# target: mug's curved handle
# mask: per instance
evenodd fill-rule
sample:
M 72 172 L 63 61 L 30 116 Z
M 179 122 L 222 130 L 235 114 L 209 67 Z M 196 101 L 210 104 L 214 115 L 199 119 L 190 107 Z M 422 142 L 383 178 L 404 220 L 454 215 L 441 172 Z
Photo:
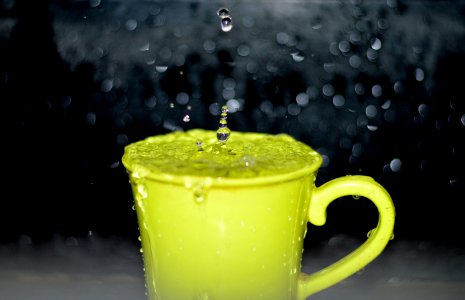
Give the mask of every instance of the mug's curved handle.
M 326 209 L 331 202 L 343 196 L 355 195 L 365 197 L 372 201 L 378 209 L 379 215 L 378 225 L 367 240 L 358 248 L 343 258 L 331 265 L 323 269 L 312 274 L 301 273 L 299 278 L 298 287 L 298 299 L 305 299 L 309 296 L 331 286 L 357 272 L 372 261 L 383 251 L 393 234 L 395 215 L 395 209 L 391 198 L 387 191 L 370 177 L 357 175 L 353 176 L 347 176 L 334 179 L 316 188 L 311 197 L 310 205 L 308 213 L 308 218 L 311 223 L 318 226 L 324 225 L 326 221 Z

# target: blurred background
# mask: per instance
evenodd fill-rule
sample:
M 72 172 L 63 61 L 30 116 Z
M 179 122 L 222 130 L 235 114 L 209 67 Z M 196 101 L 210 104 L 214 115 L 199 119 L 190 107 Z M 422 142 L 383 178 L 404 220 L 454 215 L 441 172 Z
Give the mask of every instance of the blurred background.
M 441 280 L 453 278 L 460 283 L 458 290 L 465 291 L 465 220 L 462 208 L 465 200 L 465 1 L 156 1 L 156 0 L 0 0 L 0 136 L 3 174 L 0 186 L 0 263 L 4 269 L 18 270 L 35 260 L 27 258 L 41 253 L 75 253 L 70 249 L 86 249 L 77 253 L 80 261 L 97 254 L 115 258 L 106 270 L 114 272 L 114 261 L 124 261 L 135 276 L 137 285 L 144 279 L 140 268 L 137 224 L 128 177 L 121 161 L 125 145 L 148 136 L 193 128 L 217 129 L 221 105 L 229 105 L 228 125 L 233 131 L 287 133 L 308 144 L 324 156 L 324 163 L 317 176 L 317 185 L 346 174 L 369 174 L 390 192 L 397 210 L 395 238 L 391 243 L 399 265 L 427 252 L 426 264 L 431 256 L 457 259 L 438 266 Z M 330 206 L 325 227 L 312 227 L 305 241 L 307 249 L 332 249 L 336 251 L 354 247 L 377 225 L 377 211 L 367 199 L 339 199 Z M 218 16 L 218 9 L 228 8 L 231 24 Z M 5 269 L 5 263 L 15 254 L 25 252 Z M 44 260 L 42 268 L 48 270 L 53 263 Z

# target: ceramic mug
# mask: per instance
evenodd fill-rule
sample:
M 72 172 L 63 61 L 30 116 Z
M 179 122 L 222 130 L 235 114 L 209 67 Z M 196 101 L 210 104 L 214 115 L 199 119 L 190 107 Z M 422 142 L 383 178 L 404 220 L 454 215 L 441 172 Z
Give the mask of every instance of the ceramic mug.
M 190 299 L 203 300 L 276 299 L 305 299 L 315 293 L 331 286 L 363 268 L 382 252 L 393 234 L 395 210 L 388 192 L 370 177 L 357 175 L 337 178 L 317 187 L 314 182 L 323 158 L 310 147 L 284 134 L 276 135 L 234 132 L 227 143 L 217 142 L 215 131 L 197 130 L 177 132 L 152 137 L 126 146 L 122 161 L 128 172 L 133 192 L 140 231 L 148 299 L 153 300 L 177 300 Z M 337 262 L 313 274 L 306 274 L 300 271 L 303 249 L 303 242 L 307 232 L 307 222 L 317 225 L 325 225 L 327 207 L 334 200 L 347 195 L 363 196 L 372 201 L 379 211 L 379 222 L 373 233 L 361 246 Z

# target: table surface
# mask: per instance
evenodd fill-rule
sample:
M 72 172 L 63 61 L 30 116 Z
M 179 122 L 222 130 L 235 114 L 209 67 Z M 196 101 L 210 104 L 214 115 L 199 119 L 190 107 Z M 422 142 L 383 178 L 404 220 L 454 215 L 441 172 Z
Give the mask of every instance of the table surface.
M 58 237 L 49 243 L 35 246 L 27 236 L 16 244 L 0 244 L 0 299 L 30 300 L 60 299 L 73 300 L 120 300 L 146 300 L 141 257 L 137 244 L 117 238 L 99 238 L 94 236 L 83 239 Z M 465 249 L 439 246 L 424 242 L 392 241 L 381 255 L 366 268 L 334 286 L 311 297 L 312 300 L 391 300 L 421 300 L 465 300 Z M 305 251 L 301 270 L 309 273 L 322 268 L 347 253 L 358 245 L 357 241 L 344 236 L 336 236 L 320 246 Z

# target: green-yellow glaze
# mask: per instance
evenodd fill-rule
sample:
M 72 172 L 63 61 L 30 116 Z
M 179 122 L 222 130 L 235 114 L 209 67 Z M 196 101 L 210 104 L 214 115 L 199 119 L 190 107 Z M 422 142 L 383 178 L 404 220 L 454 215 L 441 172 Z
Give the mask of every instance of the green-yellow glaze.
M 151 137 L 126 147 L 123 162 L 130 176 L 141 237 L 148 296 L 150 300 L 181 300 L 185 299 L 212 300 L 266 299 L 271 300 L 301 300 L 344 279 L 364 267 L 381 253 L 392 236 L 395 214 L 391 198 L 384 188 L 368 176 L 348 176 L 335 179 L 319 187 L 315 187 L 315 179 L 322 157 L 308 146 L 288 136 L 233 132 L 226 143 L 216 141 L 216 131 L 197 130 L 178 132 Z M 304 240 L 307 230 L 307 222 L 322 226 L 326 220 L 326 209 L 333 200 L 346 195 L 365 196 L 375 204 L 380 214 L 378 227 L 365 243 L 349 255 L 325 269 L 310 275 L 300 272 Z

